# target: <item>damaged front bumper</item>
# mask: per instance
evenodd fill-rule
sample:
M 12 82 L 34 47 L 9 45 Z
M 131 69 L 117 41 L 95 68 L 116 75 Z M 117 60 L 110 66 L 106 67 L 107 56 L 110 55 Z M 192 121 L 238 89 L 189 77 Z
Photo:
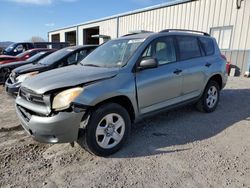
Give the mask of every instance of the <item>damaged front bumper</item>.
M 52 116 L 40 116 L 35 114 L 31 114 L 28 110 L 16 104 L 16 111 L 19 119 L 20 119 L 22 126 L 26 131 L 28 133 L 36 140 L 40 142 L 47 143 L 70 143 L 76 141 L 78 138 L 78 134 L 82 118 L 84 115 L 85 111 L 73 112 L 75 111 L 69 112 L 59 112 L 56 114 Z

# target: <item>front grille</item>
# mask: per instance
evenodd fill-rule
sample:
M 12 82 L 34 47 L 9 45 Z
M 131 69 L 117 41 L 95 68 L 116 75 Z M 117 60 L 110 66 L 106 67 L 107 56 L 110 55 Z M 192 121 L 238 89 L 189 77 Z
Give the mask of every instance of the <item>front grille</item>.
M 21 87 L 19 91 L 19 92 L 18 96 L 16 100 L 16 104 L 24 108 L 32 115 L 44 116 L 48 116 L 51 112 L 50 105 L 51 107 L 50 100 L 50 95 L 46 95 L 40 94 L 35 93 L 35 92 L 24 87 Z
M 45 105 L 45 103 L 43 99 L 43 95 L 34 93 L 34 92 L 25 88 L 21 87 L 20 90 L 19 94 L 21 98 L 22 98 L 27 101 L 38 104 L 42 104 Z
M 26 121 L 29 122 L 31 118 L 31 113 L 26 109 L 18 105 L 19 106 L 17 106 L 20 112 Z

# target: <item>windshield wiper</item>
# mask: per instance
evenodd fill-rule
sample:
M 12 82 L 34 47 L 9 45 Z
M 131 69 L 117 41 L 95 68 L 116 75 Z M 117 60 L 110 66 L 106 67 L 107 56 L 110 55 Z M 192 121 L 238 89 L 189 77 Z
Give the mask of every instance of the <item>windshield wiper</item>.
M 96 67 L 101 67 L 99 65 L 93 64 L 83 64 L 83 66 L 87 66 Z

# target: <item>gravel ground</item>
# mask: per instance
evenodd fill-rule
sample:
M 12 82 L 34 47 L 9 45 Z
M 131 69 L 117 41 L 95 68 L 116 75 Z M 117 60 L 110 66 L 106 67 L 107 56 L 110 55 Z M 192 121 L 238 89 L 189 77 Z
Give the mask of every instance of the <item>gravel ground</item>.
M 229 78 L 227 86 L 221 93 L 221 100 L 217 109 L 214 113 L 208 114 L 198 112 L 191 106 L 160 114 L 137 123 L 133 129 L 129 142 L 121 151 L 108 158 L 102 158 L 91 155 L 77 145 L 73 148 L 68 144 L 61 144 L 55 145 L 41 144 L 32 140 L 23 130 L 18 121 L 15 114 L 13 98 L 6 95 L 3 88 L 0 89 L 0 187 L 233 187 L 250 187 L 250 87 L 250 79 L 242 78 Z

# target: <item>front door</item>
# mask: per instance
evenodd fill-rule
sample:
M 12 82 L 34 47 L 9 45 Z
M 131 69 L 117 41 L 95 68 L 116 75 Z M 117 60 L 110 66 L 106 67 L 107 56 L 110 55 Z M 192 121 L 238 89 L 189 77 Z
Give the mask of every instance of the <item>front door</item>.
M 182 85 L 181 73 L 177 70 L 179 70 L 179 64 L 176 58 L 176 51 L 174 43 L 174 38 L 170 37 L 162 37 L 152 42 L 148 47 L 147 47 L 142 55 L 141 59 L 150 57 L 154 58 L 158 61 L 159 65 L 157 68 L 149 69 L 142 70 L 136 73 L 136 83 L 137 87 L 138 103 L 139 109 L 141 114 L 160 109 L 180 101 L 179 100 L 181 93 L 181 83 Z

